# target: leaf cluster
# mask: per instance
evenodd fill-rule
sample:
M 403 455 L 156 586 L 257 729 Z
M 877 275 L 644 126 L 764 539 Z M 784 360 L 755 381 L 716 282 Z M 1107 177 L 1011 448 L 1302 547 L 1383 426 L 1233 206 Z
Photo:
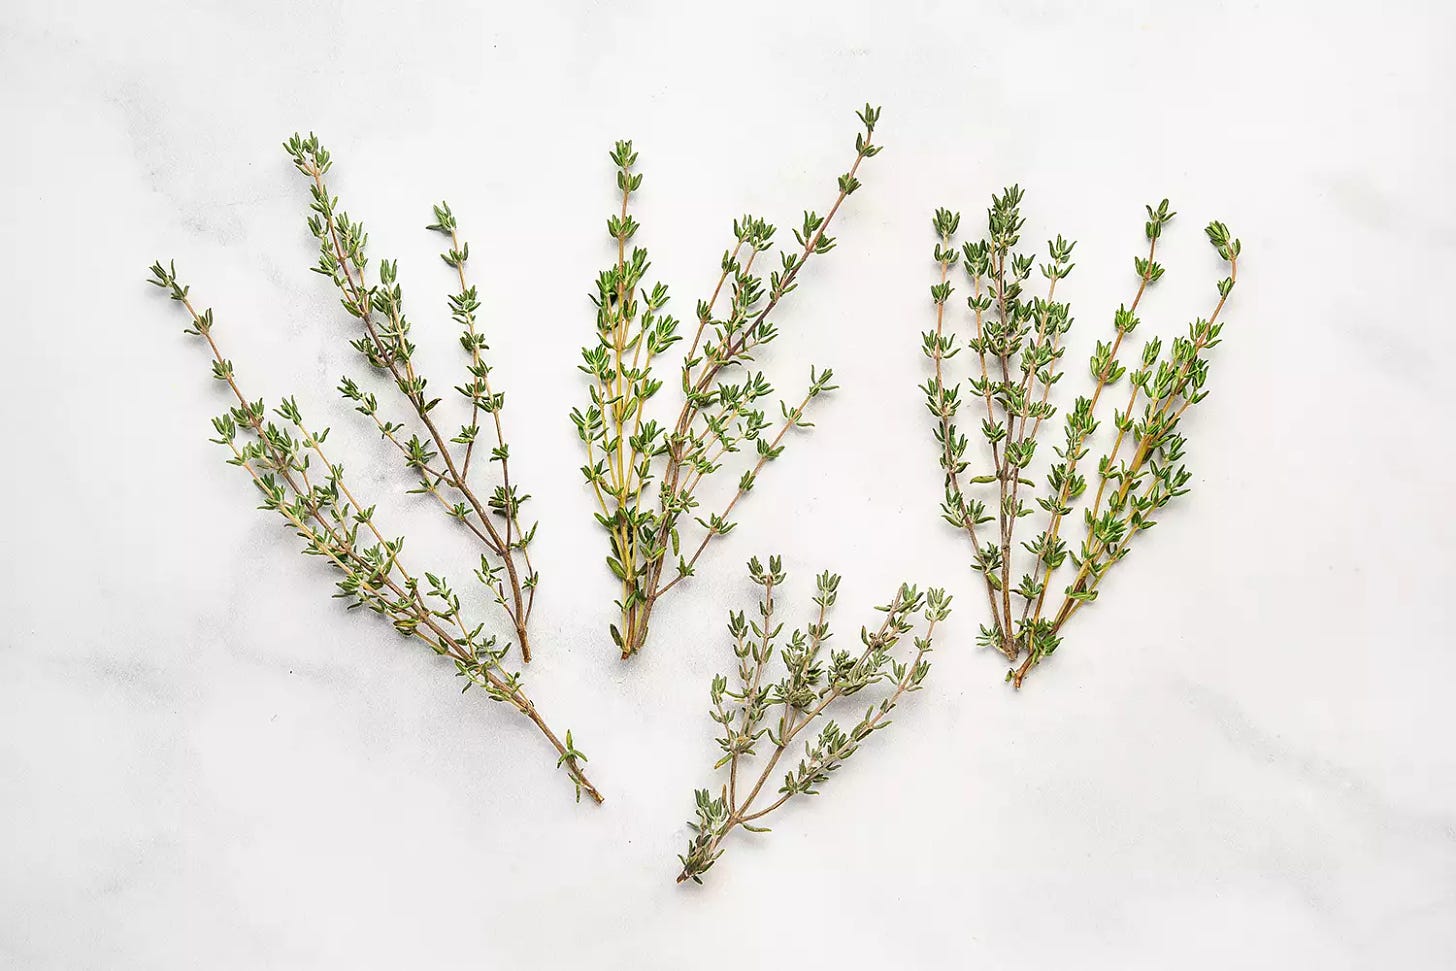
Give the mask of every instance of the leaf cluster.
M 710 717 L 722 733 L 715 739 L 722 754 L 713 769 L 728 769 L 728 778 L 716 795 L 707 788 L 695 792 L 696 816 L 678 880 L 698 881 L 721 855 L 723 839 L 737 826 L 755 834 L 769 831 L 757 822 L 795 797 L 818 794 L 822 785 L 875 733 L 891 725 L 889 716 L 904 695 L 920 690 L 931 666 L 928 658 L 936 625 L 950 613 L 951 597 L 936 587 L 923 592 L 903 583 L 889 602 L 877 608 L 884 616 L 877 628 L 863 627 L 854 648 L 834 649 L 827 617 L 837 598 L 840 576 L 825 571 L 816 578 L 815 620 L 785 636 L 775 594 L 786 578 L 780 557 L 771 555 L 766 568 L 757 557 L 748 562 L 749 576 L 762 591 L 754 618 L 731 611 L 727 628 L 737 663 L 736 677 L 715 676 L 710 687 Z M 829 715 L 830 706 L 862 694 L 875 694 L 858 718 L 843 725 Z M 804 741 L 799 762 L 786 771 L 772 801 L 763 790 L 797 739 Z M 780 673 L 772 677 L 776 654 Z M 899 649 L 908 636 L 910 650 Z

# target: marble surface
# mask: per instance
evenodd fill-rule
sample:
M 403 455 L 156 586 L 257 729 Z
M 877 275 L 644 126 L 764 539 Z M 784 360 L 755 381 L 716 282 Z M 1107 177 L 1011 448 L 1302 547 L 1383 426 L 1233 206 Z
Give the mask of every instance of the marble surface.
M 0 966 L 8 968 L 1448 968 L 1456 965 L 1456 730 L 1448 364 L 1454 349 L 1446 283 L 1453 260 L 1452 10 L 1434 3 L 781 3 L 695 4 L 53 3 L 11 0 L 0 23 L 4 300 L 4 634 L 0 641 Z M 983 617 L 961 543 L 935 517 L 938 484 L 920 398 L 933 206 L 956 206 L 976 223 L 991 190 L 1025 185 L 1028 238 L 1076 237 L 1074 363 L 1128 297 L 1144 202 L 1173 198 L 1166 278 L 1145 304 L 1148 331 L 1170 335 L 1206 308 L 1217 269 L 1199 227 L 1219 217 L 1242 237 L 1247 257 L 1206 402 L 1190 424 L 1195 493 L 1146 539 L 1019 697 L 972 639 Z M 337 307 L 308 266 L 304 189 L 277 144 L 295 129 L 319 131 L 336 153 L 336 185 L 383 255 L 397 255 L 437 384 L 456 379 L 428 205 L 448 197 L 471 239 L 525 483 L 536 498 L 544 579 L 530 683 L 551 719 L 573 729 L 609 802 L 574 806 L 540 739 L 476 696 L 461 696 L 448 668 L 329 600 L 329 580 L 254 503 L 248 486 L 205 439 L 223 400 L 170 305 L 142 283 L 151 260 L 175 256 L 256 394 L 292 394 L 334 432 L 359 484 L 418 557 L 464 578 L 470 549 L 405 489 L 405 477 L 330 389 L 354 364 Z M 748 209 L 789 224 L 828 201 L 865 99 L 884 104 L 883 143 L 839 224 L 840 247 L 808 275 L 765 367 L 787 389 L 816 361 L 834 365 L 843 387 L 752 496 L 740 526 L 660 615 L 646 655 L 623 666 L 604 638 L 612 594 L 566 411 L 584 397 L 572 359 L 592 328 L 586 293 L 607 255 L 611 139 L 634 137 L 645 173 L 642 236 L 685 315 L 709 284 L 732 216 Z M 711 782 L 707 679 L 729 665 L 725 612 L 750 601 L 743 560 L 781 549 L 801 602 L 824 565 L 845 573 L 839 624 L 848 633 L 901 577 L 950 586 L 959 598 L 927 690 L 813 802 L 783 812 L 769 837 L 736 840 L 705 888 L 673 886 L 694 788 Z

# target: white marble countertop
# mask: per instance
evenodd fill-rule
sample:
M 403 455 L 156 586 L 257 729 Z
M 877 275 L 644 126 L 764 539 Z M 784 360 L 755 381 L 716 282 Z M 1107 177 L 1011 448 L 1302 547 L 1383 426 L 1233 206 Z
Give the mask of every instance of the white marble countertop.
M 15 3 L 0 22 L 5 335 L 4 636 L 0 641 L 0 966 L 8 968 L 1449 968 L 1456 965 L 1456 724 L 1448 369 L 1456 343 L 1447 297 L 1456 213 L 1452 12 L 1430 3 L 753 3 L 439 4 Z M 1206 401 L 1189 425 L 1195 493 L 1165 516 L 1019 696 L 973 637 L 984 616 L 962 544 L 935 516 L 939 486 L 920 394 L 934 206 L 955 206 L 976 226 L 992 190 L 1026 186 L 1027 239 L 1078 238 L 1077 268 L 1062 290 L 1077 317 L 1066 388 L 1081 388 L 1085 352 L 1129 293 L 1145 202 L 1172 197 L 1165 280 L 1143 306 L 1146 332 L 1170 335 L 1206 311 L 1218 267 L 1199 230 L 1217 217 L 1243 238 L 1245 259 Z M 542 520 L 534 695 L 587 752 L 606 805 L 575 806 L 539 738 L 453 681 L 449 667 L 329 599 L 330 585 L 206 440 L 224 401 L 173 307 L 143 283 L 150 261 L 174 256 L 257 394 L 290 394 L 323 423 L 412 553 L 465 580 L 472 557 L 331 389 L 357 366 L 336 304 L 309 266 L 305 190 L 278 145 L 294 129 L 319 131 L 336 154 L 335 187 L 370 226 L 375 255 L 397 256 L 437 384 L 457 380 L 428 205 L 448 197 L 470 239 L 523 480 Z M 646 654 L 623 665 L 604 637 L 613 595 L 566 411 L 586 397 L 573 364 L 593 325 L 586 294 L 608 255 L 612 139 L 635 138 L 645 175 L 640 234 L 685 317 L 710 283 L 733 215 L 754 210 L 788 228 L 829 199 L 866 99 L 884 105 L 883 144 L 838 224 L 839 248 L 807 274 L 764 366 L 788 390 L 814 361 L 834 365 L 842 387 L 747 502 L 742 523 L 660 613 Z M 703 888 L 673 885 L 694 788 L 713 783 L 707 679 L 729 669 L 726 611 L 751 604 L 743 560 L 781 550 L 800 604 L 825 565 L 845 573 L 838 624 L 847 637 L 900 578 L 947 585 L 959 596 L 926 690 L 814 800 L 779 813 L 770 836 L 737 839 Z

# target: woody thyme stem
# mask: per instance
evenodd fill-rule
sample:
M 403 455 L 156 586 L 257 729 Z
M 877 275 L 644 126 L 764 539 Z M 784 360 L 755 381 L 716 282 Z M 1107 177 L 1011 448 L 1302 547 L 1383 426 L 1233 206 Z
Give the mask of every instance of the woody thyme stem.
M 469 247 L 459 239 L 455 217 L 446 203 L 435 207 L 436 222 L 429 227 L 450 239 L 450 248 L 441 258 L 454 269 L 462 290 L 449 298 L 453 317 L 462 327 L 461 343 L 470 357 L 469 371 L 473 380 L 456 389 L 470 400 L 470 420 L 453 439 L 446 437 L 433 413 L 440 400 L 427 397 L 427 380 L 417 372 L 395 264 L 380 260 L 377 286 L 367 283 L 364 227 L 341 211 L 325 180 L 333 159 L 314 136 L 295 136 L 284 144 L 297 169 L 309 179 L 311 198 L 310 230 L 321 246 L 317 271 L 330 279 L 340 293 L 342 304 L 361 326 L 363 336 L 352 344 L 372 367 L 387 374 L 428 436 L 401 443 L 396 433 L 402 427 L 381 419 L 378 400 L 349 378 L 342 379 L 340 390 L 404 456 L 407 466 L 421 474 L 420 492 L 429 493 L 453 518 L 467 525 L 496 563 L 483 556 L 478 576 L 510 619 L 525 662 L 530 660 L 529 620 L 538 578 L 526 548 L 536 529 L 522 530 L 519 520 L 519 506 L 530 497 L 518 495 L 509 477 L 509 454 L 500 413 L 504 396 L 493 390 L 481 351 L 486 345 L 476 327 L 477 293 L 467 283 L 464 269 Z M 479 412 L 490 412 L 496 440 L 491 459 L 500 463 L 502 485 L 484 502 L 468 478 L 479 430 Z M 441 485 L 464 501 L 454 504 L 439 492 Z M 496 515 L 504 521 L 499 529 L 493 520 Z M 444 468 L 430 464 L 438 456 Z

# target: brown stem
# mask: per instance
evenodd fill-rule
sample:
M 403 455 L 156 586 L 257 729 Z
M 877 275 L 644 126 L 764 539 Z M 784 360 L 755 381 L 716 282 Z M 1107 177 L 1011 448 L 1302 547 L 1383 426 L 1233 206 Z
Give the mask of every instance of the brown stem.
M 942 300 L 936 307 L 936 342 L 933 357 L 935 379 L 939 392 L 940 418 L 943 443 L 943 462 L 948 484 L 964 509 L 964 495 L 954 460 L 951 439 L 952 428 L 949 414 L 944 407 L 944 359 L 940 341 L 944 333 L 945 304 Z M 1001 624 L 994 586 L 988 574 L 982 573 L 994 623 Z M 967 531 L 975 549 L 979 551 L 981 547 L 974 521 L 967 514 L 962 524 Z M 948 280 L 950 263 L 942 262 L 940 282 L 943 286 Z M 980 335 L 979 311 L 977 311 L 977 339 Z M 942 237 L 942 246 L 948 246 L 950 237 Z M 985 365 L 983 352 L 981 361 L 984 378 Z M 979 293 L 979 282 L 976 286 Z
M 1009 478 L 1012 473 L 1010 461 L 1010 446 L 1015 420 L 1009 408 L 1003 405 L 1003 413 L 1006 419 L 1007 447 L 1002 451 L 997 474 L 999 493 L 998 516 L 1001 546 L 1002 648 L 1003 653 L 1012 658 L 1017 655 L 1019 648 L 1012 624 L 1010 596 L 1011 545 L 1015 519 L 1008 514 L 1007 506 Z M 997 300 L 1003 333 L 1009 325 L 1006 295 L 1005 268 L 1006 252 L 993 253 Z M 1004 342 L 998 355 L 1003 383 L 1010 389 L 1009 360 Z
M 530 660 L 530 645 L 525 631 L 527 610 L 511 544 L 497 531 L 485 506 L 474 493 L 457 466 L 446 439 L 431 418 L 423 396 L 415 392 L 406 395 L 429 434 L 448 470 L 450 486 L 460 492 L 473 509 L 494 544 L 491 551 L 501 558 L 509 579 L 513 609 L 506 610 L 517 632 L 523 663 Z M 372 311 L 363 292 L 362 281 L 356 282 L 337 230 L 331 207 L 324 218 L 334 256 L 342 271 L 348 294 L 358 311 L 357 316 L 397 386 L 403 388 L 414 378 L 413 366 L 407 363 L 403 375 L 395 358 L 387 353 L 372 318 Z M 319 192 L 328 195 L 321 171 L 315 166 L 310 173 Z

